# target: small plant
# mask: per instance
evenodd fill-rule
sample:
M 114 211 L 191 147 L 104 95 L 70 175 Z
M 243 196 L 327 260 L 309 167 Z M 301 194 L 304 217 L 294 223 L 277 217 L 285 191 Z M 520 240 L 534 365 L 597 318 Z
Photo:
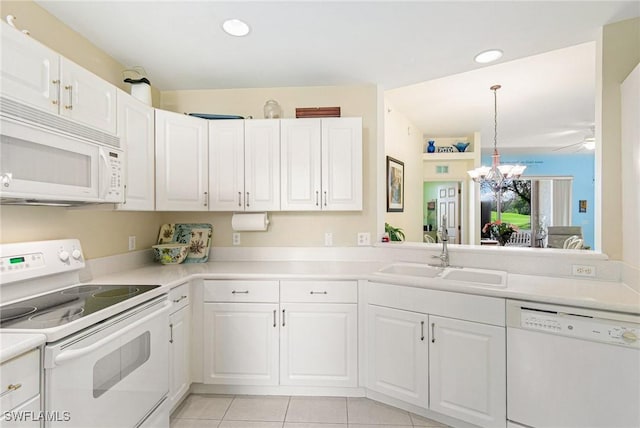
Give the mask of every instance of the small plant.
M 404 241 L 405 239 L 405 235 L 402 229 L 401 228 L 397 228 L 392 226 L 387 223 L 385 223 L 385 232 L 388 234 L 390 241 Z

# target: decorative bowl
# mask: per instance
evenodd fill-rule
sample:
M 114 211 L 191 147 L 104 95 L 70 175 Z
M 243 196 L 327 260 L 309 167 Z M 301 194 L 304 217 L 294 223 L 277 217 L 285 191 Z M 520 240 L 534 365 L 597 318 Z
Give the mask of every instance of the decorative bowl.
M 464 152 L 469 145 L 471 143 L 465 142 L 458 142 L 452 145 L 460 152 Z
M 189 252 L 189 244 L 173 243 L 168 244 L 163 244 L 153 245 L 152 247 L 154 251 L 155 260 L 163 264 L 178 264 L 184 262 Z

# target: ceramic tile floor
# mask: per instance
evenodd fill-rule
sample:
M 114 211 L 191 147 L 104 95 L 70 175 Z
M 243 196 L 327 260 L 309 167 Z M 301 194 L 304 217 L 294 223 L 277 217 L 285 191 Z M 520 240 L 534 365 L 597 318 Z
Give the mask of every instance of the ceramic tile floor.
M 201 395 L 192 393 L 171 416 L 171 428 L 196 428 L 207 427 L 230 428 L 378 428 L 447 427 L 442 424 L 381 403 L 364 398 L 263 396 Z

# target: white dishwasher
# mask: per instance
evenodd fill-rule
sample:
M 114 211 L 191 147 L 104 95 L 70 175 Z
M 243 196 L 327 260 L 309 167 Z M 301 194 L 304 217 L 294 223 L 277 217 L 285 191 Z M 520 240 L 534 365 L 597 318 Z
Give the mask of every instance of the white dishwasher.
M 507 427 L 562 428 L 640 428 L 640 315 L 610 312 L 519 301 L 507 301 Z

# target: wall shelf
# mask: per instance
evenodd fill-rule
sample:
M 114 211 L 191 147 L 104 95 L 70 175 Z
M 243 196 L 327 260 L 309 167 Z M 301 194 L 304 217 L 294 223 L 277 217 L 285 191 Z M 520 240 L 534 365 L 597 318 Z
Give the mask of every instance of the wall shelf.
M 454 160 L 471 160 L 475 159 L 475 152 L 451 152 L 449 153 L 423 153 L 422 157 L 424 161 L 431 161 Z

